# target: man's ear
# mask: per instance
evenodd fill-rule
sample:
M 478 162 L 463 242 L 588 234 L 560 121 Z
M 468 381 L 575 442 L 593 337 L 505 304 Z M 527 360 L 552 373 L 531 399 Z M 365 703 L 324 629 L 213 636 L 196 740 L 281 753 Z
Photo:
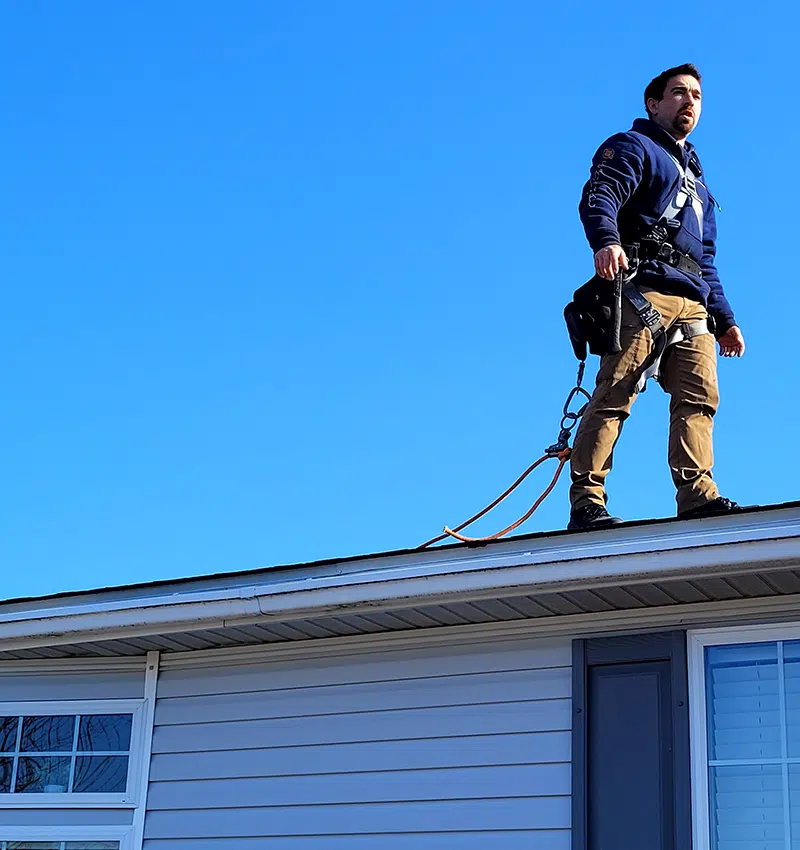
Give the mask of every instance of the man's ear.
M 656 100 L 657 99 L 651 97 L 647 99 L 646 103 L 646 107 L 649 115 L 653 114 L 653 105 L 657 105 L 660 101 Z

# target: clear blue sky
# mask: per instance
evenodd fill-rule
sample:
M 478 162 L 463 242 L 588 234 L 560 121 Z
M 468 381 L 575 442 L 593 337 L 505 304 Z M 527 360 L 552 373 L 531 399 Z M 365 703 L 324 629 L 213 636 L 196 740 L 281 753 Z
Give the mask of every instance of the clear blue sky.
M 670 65 L 694 60 L 704 73 L 704 112 L 694 140 L 723 211 L 720 215 L 719 270 L 749 347 L 744 360 L 720 363 L 723 402 L 716 429 L 717 476 L 724 494 L 743 503 L 773 504 L 798 498 L 796 450 L 797 189 L 797 5 L 784 3 L 660 5 L 637 2 L 546 4 L 517 0 L 269 0 L 7 1 L 0 6 L 1 221 L 0 409 L 0 596 L 11 597 L 305 561 L 413 546 L 471 514 L 504 489 L 556 437 L 560 408 L 576 368 L 560 314 L 573 289 L 591 275 L 591 258 L 575 209 L 592 153 L 604 138 L 642 114 L 641 92 L 651 77 Z M 638 401 L 619 446 L 609 486 L 612 511 L 630 519 L 673 515 L 674 496 L 666 464 L 667 397 L 655 386 Z M 566 477 L 524 532 L 562 528 L 568 517 Z M 490 532 L 520 515 L 550 476 L 547 469 L 477 531 Z

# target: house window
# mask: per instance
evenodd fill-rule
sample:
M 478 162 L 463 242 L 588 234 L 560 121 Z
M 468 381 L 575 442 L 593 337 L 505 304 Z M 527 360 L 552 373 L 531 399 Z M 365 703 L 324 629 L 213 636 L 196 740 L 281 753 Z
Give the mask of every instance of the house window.
M 75 808 L 136 807 L 141 789 L 140 777 L 146 765 L 149 747 L 146 737 L 144 710 L 145 700 L 98 700 L 82 702 L 0 703 L 0 809 L 37 808 Z M 1 842 L 12 840 L 0 831 L 0 850 L 5 850 Z M 55 841 L 65 841 L 64 836 L 52 836 Z
M 762 628 L 691 636 L 693 717 L 692 732 L 695 799 L 695 837 L 697 850 L 792 850 L 800 845 L 800 647 L 800 629 L 766 630 Z
M 75 714 L 35 715 L 29 714 L 0 716 L 0 794 L 125 793 L 127 785 L 133 716 L 132 712 L 116 714 Z
M 138 850 L 142 848 L 159 660 L 158 652 L 149 652 L 144 662 L 142 696 L 137 698 L 0 702 L 0 850 Z M 55 666 L 59 675 L 72 673 L 72 660 Z M 11 675 L 17 674 L 21 665 L 15 665 Z M 115 689 L 113 677 L 108 686 Z

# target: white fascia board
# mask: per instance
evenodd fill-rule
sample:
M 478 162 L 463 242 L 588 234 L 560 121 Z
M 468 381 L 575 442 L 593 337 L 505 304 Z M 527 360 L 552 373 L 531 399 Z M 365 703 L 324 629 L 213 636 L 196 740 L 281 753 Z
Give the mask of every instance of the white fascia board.
M 733 567 L 740 573 L 800 563 L 800 539 L 751 542 L 612 556 L 591 557 L 573 561 L 553 561 L 549 563 L 505 564 L 475 564 L 472 570 L 433 575 L 391 577 L 369 583 L 356 581 L 331 587 L 289 590 L 257 596 L 262 614 L 284 614 L 290 611 L 301 616 L 319 615 L 319 609 L 340 610 L 357 605 L 394 604 L 414 605 L 453 601 L 454 597 L 479 599 L 488 597 L 556 592 L 690 577 L 699 578 L 728 573 Z
M 594 588 L 614 585 L 749 572 L 800 565 L 800 510 L 795 508 L 768 514 L 750 514 L 700 522 L 623 528 L 576 535 L 513 541 L 481 549 L 433 550 L 339 564 L 334 571 L 310 576 L 306 570 L 293 579 L 290 571 L 281 571 L 272 582 L 197 592 L 168 586 L 162 594 L 143 597 L 0 614 L 0 646 L 10 649 L 146 634 L 163 634 L 194 629 L 221 628 L 253 623 L 430 604 L 460 600 Z
M 211 605 L 221 602 L 232 602 L 238 606 L 240 602 L 245 605 L 255 597 L 256 588 L 252 586 L 243 587 L 237 586 L 218 590 L 202 591 L 165 589 L 162 593 L 155 593 L 149 596 L 106 600 L 98 602 L 76 602 L 71 605 L 36 608 L 27 605 L 24 609 L 2 612 L 2 606 L 0 602 L 0 624 L 36 619 L 55 619 L 81 612 L 85 614 L 96 613 L 112 613 L 116 611 L 146 611 L 153 608 L 169 610 L 170 607 L 184 605 L 188 602 L 198 605 Z M 95 591 L 87 591 L 85 595 L 90 598 Z M 119 589 L 120 593 L 126 591 L 124 587 Z M 253 604 L 253 610 L 258 611 L 257 606 Z M 149 614 L 144 622 L 150 622 Z

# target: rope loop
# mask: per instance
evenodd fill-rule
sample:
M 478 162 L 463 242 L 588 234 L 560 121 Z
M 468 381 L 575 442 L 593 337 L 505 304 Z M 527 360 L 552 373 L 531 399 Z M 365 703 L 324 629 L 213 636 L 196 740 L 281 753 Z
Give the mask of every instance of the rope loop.
M 554 488 L 571 453 L 570 448 L 564 448 L 556 455 L 545 454 L 527 468 L 519 478 L 502 494 L 490 504 L 469 519 L 452 529 L 445 526 L 442 534 L 422 544 L 418 549 L 423 549 L 449 537 L 465 542 L 485 542 L 498 539 L 518 527 L 530 518 L 539 506 Z M 536 468 L 552 457 L 557 458 L 559 462 L 554 475 L 550 483 L 525 514 L 509 526 L 494 534 L 483 537 L 470 537 L 458 533 L 485 515 L 512 493 Z
M 449 537 L 467 543 L 486 542 L 498 539 L 517 528 L 529 519 L 554 488 L 571 454 L 569 443 L 572 431 L 586 409 L 590 395 L 581 385 L 584 375 L 585 361 L 580 361 L 576 384 L 570 392 L 563 407 L 558 440 L 545 450 L 545 454 L 528 467 L 508 489 L 487 506 L 470 518 L 452 529 L 445 525 L 442 534 L 427 541 L 417 548 L 424 549 Z M 523 516 L 513 523 L 495 534 L 482 537 L 470 537 L 459 533 L 487 514 L 507 497 L 538 467 L 552 457 L 559 461 L 551 482 Z M 587 400 L 576 412 L 569 409 L 576 396 L 584 396 Z

